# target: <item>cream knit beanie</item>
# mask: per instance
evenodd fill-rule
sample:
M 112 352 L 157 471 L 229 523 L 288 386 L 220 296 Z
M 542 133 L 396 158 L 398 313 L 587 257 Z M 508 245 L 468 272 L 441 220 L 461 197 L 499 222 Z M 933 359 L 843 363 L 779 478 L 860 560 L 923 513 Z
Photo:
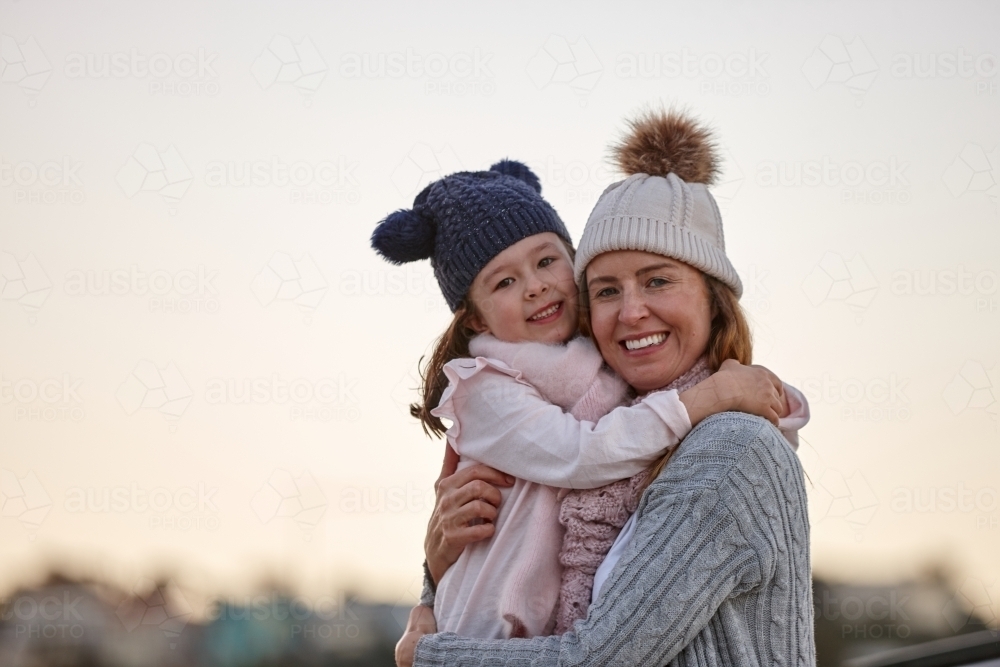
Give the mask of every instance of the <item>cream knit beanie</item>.
M 580 285 L 588 265 L 597 255 L 614 250 L 636 250 L 654 253 L 680 260 L 720 280 L 731 288 L 738 298 L 742 295 L 742 284 L 725 251 L 722 222 L 718 207 L 707 187 L 714 179 L 716 172 L 715 148 L 707 131 L 677 112 L 649 112 L 629 122 L 631 131 L 614 150 L 618 166 L 629 178 L 609 186 L 601 195 L 590 216 L 577 249 L 575 264 L 575 278 Z

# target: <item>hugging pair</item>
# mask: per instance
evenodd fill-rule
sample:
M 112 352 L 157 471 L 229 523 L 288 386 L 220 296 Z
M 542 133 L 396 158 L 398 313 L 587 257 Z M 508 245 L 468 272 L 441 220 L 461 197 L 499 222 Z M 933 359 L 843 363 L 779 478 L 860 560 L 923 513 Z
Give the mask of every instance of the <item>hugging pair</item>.
M 432 605 L 438 631 L 485 639 L 525 638 L 570 632 L 586 616 L 634 531 L 634 515 L 644 492 L 691 429 L 711 414 L 735 410 L 768 418 L 794 446 L 797 432 L 809 418 L 805 399 L 764 368 L 750 366 L 749 334 L 736 302 L 743 288 L 725 252 L 719 213 L 707 187 L 716 164 L 708 137 L 694 124 L 676 115 L 652 114 L 633 123 L 633 132 L 618 149 L 618 165 L 629 178 L 608 188 L 595 208 L 576 253 L 559 215 L 541 198 L 538 178 L 523 164 L 505 159 L 484 172 L 458 172 L 429 185 L 415 199 L 413 209 L 392 213 L 375 230 L 371 244 L 389 261 L 400 263 L 430 258 L 443 293 L 455 316 L 424 370 L 423 402 L 411 408 L 429 433 L 444 435 L 461 458 L 459 468 L 481 462 L 517 478 L 492 518 L 493 536 L 468 547 L 444 573 L 430 567 L 424 604 Z M 628 384 L 614 371 L 628 368 Z

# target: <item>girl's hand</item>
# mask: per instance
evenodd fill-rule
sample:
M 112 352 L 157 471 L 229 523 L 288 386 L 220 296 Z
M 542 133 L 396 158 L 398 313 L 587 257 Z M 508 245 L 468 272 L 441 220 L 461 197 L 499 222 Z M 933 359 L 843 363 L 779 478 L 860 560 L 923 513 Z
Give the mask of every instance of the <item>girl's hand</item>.
M 451 565 L 455 563 L 467 545 L 491 537 L 495 529 L 493 522 L 497 517 L 501 494 L 497 487 L 512 486 L 514 478 L 482 464 L 477 465 L 455 472 L 459 457 L 450 446 L 446 446 L 445 458 L 441 473 L 435 485 L 436 503 L 429 523 L 425 540 L 425 553 L 429 571 L 436 585 Z
M 719 370 L 710 377 L 680 395 L 680 399 L 687 409 L 693 426 L 709 415 L 727 411 L 740 411 L 766 418 L 777 426 L 779 417 L 786 415 L 789 410 L 782 381 L 764 366 L 745 366 L 732 359 L 723 362 Z
M 426 634 L 434 634 L 437 630 L 433 612 L 430 608 L 418 605 L 411 610 L 406 630 L 396 646 L 395 657 L 397 667 L 411 667 L 414 659 L 415 648 L 420 638 Z

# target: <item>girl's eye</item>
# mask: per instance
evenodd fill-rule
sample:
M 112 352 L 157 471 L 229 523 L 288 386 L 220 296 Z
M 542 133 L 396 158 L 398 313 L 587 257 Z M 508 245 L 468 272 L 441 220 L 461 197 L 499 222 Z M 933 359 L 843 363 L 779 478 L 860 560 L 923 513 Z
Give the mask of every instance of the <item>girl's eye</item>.
M 513 278 L 505 278 L 498 283 L 495 289 L 500 289 L 504 288 L 508 286 L 514 282 Z
M 546 257 L 541 260 L 538 264 L 539 268 L 543 268 L 549 265 L 555 261 L 555 257 Z

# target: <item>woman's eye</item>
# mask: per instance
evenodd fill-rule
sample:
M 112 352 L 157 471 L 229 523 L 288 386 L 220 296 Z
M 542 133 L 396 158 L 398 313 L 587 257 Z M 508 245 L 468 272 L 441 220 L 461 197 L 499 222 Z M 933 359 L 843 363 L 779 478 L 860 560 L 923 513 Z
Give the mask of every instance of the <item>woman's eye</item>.
M 541 260 L 538 264 L 539 268 L 543 268 L 549 265 L 555 261 L 555 257 L 546 257 Z
M 504 288 L 508 286 L 514 282 L 513 278 L 505 278 L 497 284 L 495 289 L 500 289 Z
M 612 296 L 617 292 L 614 288 L 608 287 L 609 288 L 604 288 L 595 293 L 594 298 L 600 298 Z
M 648 286 L 653 287 L 659 287 L 664 286 L 670 283 L 670 281 L 664 278 L 658 277 L 654 277 L 648 282 Z

